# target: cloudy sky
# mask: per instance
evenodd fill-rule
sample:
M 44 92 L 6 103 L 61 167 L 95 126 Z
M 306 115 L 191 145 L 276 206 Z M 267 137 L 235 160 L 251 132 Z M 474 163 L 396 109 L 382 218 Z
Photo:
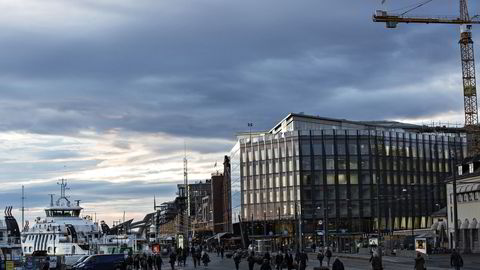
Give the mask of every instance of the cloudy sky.
M 395 30 L 385 29 L 384 25 L 372 22 L 371 15 L 378 8 L 401 11 L 420 0 L 389 0 L 382 6 L 379 0 L 241 0 L 172 0 L 150 1 L 104 0 L 60 1 L 0 0 L 0 35 L 0 208 L 9 205 L 20 207 L 21 185 L 25 185 L 27 218 L 41 215 L 41 208 L 49 203 L 48 193 L 59 192 L 55 182 L 62 177 L 69 180 L 71 199 L 81 199 L 88 212 L 108 221 L 121 218 L 125 210 L 128 217 L 139 218 L 152 209 L 154 194 L 160 202 L 175 197 L 175 185 L 183 179 L 183 157 L 185 144 L 189 161 L 189 179 L 193 181 L 207 178 L 233 146 L 236 132 L 246 130 L 248 122 L 254 122 L 254 129 L 268 129 L 290 112 L 363 120 L 392 119 L 419 123 L 428 121 L 463 122 L 463 107 L 457 26 L 427 25 L 401 25 Z M 411 15 L 458 15 L 458 0 L 436 0 Z M 476 14 L 480 6 L 471 1 L 471 14 Z

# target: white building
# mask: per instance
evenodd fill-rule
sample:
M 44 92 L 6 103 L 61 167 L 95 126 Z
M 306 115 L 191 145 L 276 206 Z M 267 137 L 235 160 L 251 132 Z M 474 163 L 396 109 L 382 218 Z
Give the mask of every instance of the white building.
M 458 166 L 457 175 L 457 201 L 458 217 L 459 239 L 459 243 L 458 247 L 455 247 L 454 234 L 454 210 L 453 179 L 449 179 L 447 186 L 448 205 L 447 203 L 448 216 L 450 247 L 459 249 L 460 251 L 468 253 L 480 253 L 479 228 L 480 230 L 480 157 L 478 157 Z

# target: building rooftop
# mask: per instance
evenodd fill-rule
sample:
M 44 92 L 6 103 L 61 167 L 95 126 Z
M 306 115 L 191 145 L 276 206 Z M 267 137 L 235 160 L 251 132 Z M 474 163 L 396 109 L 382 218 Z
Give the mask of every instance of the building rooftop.
M 419 125 L 394 121 L 385 120 L 369 121 L 359 121 L 335 118 L 308 115 L 301 113 L 290 113 L 273 127 L 267 133 L 274 134 L 297 130 L 312 130 L 335 129 L 348 129 L 371 130 L 380 130 L 402 132 L 421 132 L 444 133 L 451 133 L 458 134 L 466 132 L 463 128 L 440 126 L 435 126 Z M 245 132 L 244 135 L 249 134 Z

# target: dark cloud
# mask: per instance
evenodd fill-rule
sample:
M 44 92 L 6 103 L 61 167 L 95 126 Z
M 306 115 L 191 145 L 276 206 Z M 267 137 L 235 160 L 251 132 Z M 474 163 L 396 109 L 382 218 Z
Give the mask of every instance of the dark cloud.
M 126 21 L 113 27 L 113 31 L 79 36 L 49 33 L 49 39 L 45 39 L 41 30 L 30 32 L 10 31 L 2 37 L 0 60 L 4 63 L 0 69 L 0 82 L 8 106 L 2 107 L 2 130 L 21 129 L 42 133 L 74 133 L 81 129 L 104 130 L 118 128 L 143 132 L 164 132 L 179 135 L 207 137 L 233 137 L 234 131 L 243 130 L 246 122 L 255 122 L 258 129 L 267 129 L 289 112 L 300 111 L 335 117 L 373 119 L 412 116 L 428 116 L 448 110 L 461 110 L 461 91 L 453 96 L 424 85 L 437 78 L 453 72 L 460 76 L 458 44 L 458 29 L 454 27 L 429 25 L 401 25 L 393 31 L 371 21 L 372 11 L 380 6 L 378 1 L 305 1 L 299 2 L 280 1 L 245 1 L 234 3 L 217 1 L 183 3 L 171 2 L 149 6 L 140 6 L 130 10 L 117 6 L 88 4 L 77 6 L 105 14 L 116 14 Z M 456 14 L 458 8 L 438 3 L 417 11 L 427 13 Z M 392 89 L 417 86 L 418 99 L 412 92 L 388 94 Z M 391 9 L 409 5 L 416 1 L 406 1 L 401 4 L 387 3 Z M 365 97 L 364 92 L 384 91 L 373 99 Z M 344 89 L 355 89 L 349 96 L 342 96 Z M 13 113 L 19 117 L 5 117 Z

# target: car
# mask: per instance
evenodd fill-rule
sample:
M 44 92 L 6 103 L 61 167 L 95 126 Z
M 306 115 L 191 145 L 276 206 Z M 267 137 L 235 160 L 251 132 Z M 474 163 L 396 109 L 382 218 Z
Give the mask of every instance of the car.
M 90 256 L 82 262 L 76 265 L 73 269 L 78 270 L 92 270 L 96 269 L 109 270 L 126 270 L 126 254 L 108 254 L 106 255 L 92 255 Z

